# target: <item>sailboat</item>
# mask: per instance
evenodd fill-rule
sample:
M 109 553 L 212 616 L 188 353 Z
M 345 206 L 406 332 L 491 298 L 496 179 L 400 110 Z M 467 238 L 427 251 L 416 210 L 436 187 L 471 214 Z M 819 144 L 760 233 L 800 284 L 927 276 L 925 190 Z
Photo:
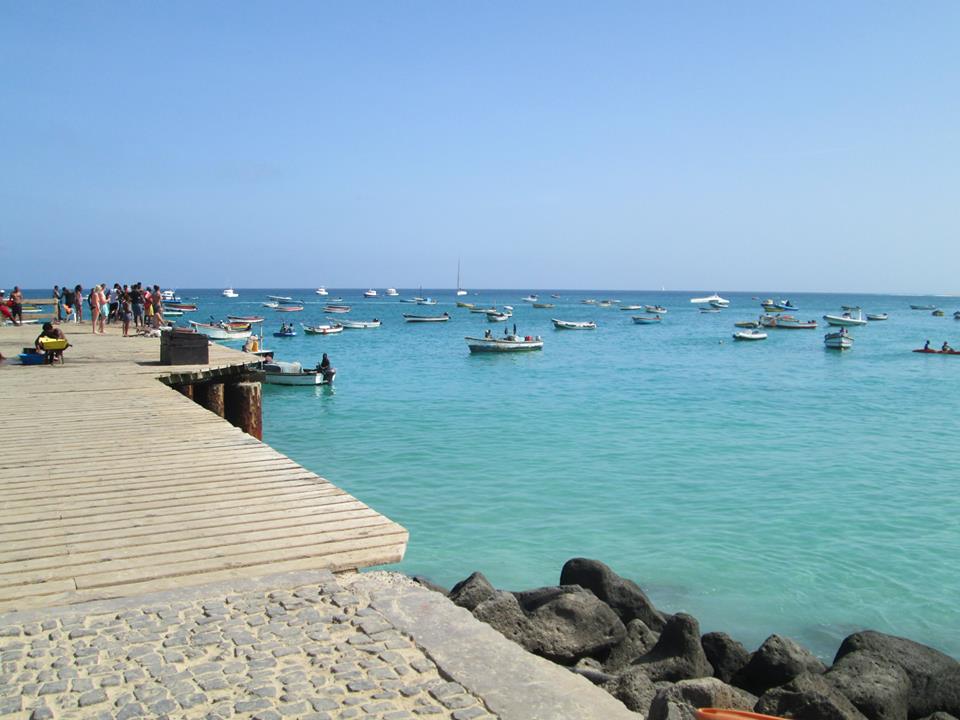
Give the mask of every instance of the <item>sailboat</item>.
M 457 285 L 456 296 L 464 296 L 468 294 L 468 292 L 461 288 L 460 279 L 460 261 L 458 257 L 458 272 Z

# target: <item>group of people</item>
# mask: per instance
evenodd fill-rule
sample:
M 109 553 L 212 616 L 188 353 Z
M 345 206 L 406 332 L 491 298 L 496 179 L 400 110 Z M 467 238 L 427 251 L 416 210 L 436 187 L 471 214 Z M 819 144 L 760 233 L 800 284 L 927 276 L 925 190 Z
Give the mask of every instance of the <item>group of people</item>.
M 949 345 L 948 341 L 944 341 L 941 348 L 941 352 L 952 352 L 953 348 Z M 930 350 L 930 341 L 931 340 L 927 339 L 924 346 L 923 350 Z
M 115 282 L 111 289 L 104 284 L 97 284 L 85 295 L 83 285 L 77 284 L 74 288 L 54 286 L 53 291 L 58 322 L 83 322 L 83 308 L 85 303 L 89 309 L 93 333 L 104 333 L 106 324 L 121 323 L 123 336 L 129 336 L 132 322 L 134 331 L 158 328 L 163 324 L 163 302 L 159 285 L 144 286 L 140 283 L 125 286 Z

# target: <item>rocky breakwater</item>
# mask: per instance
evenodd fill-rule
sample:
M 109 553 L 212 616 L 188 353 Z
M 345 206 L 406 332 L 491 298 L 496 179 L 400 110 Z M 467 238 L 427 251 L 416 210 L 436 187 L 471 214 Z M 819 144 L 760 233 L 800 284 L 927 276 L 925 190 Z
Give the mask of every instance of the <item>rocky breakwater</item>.
M 960 663 L 938 651 L 910 640 L 871 631 L 857 632 L 844 640 L 830 668 L 790 638 L 772 635 L 753 653 L 721 631 L 701 635 L 697 619 L 685 613 L 667 614 L 656 608 L 637 584 L 624 578 L 599 561 L 579 558 L 568 561 L 561 572 L 559 585 L 512 593 L 496 589 L 477 571 L 448 591 L 425 582 L 527 650 L 583 675 L 650 720 L 692 720 L 696 707 L 723 707 L 807 720 L 948 720 L 960 718 Z

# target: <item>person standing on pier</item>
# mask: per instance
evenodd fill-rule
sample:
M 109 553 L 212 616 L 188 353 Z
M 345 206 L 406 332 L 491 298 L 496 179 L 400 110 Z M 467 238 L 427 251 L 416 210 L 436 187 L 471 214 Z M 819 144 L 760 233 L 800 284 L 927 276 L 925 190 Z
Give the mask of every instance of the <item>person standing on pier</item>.
M 74 302 L 73 306 L 76 314 L 76 322 L 81 324 L 83 315 L 82 308 L 84 298 L 83 293 L 83 289 L 81 284 L 77 284 L 74 289 Z
M 143 300 L 143 295 L 141 289 L 141 284 L 137 283 L 130 289 L 130 299 L 134 324 L 135 329 L 140 329 L 143 325 L 143 311 L 144 307 Z
M 14 288 L 10 295 L 9 305 L 14 322 L 18 325 L 22 325 L 23 320 L 22 315 L 22 307 L 23 297 L 19 286 L 14 286 Z
M 56 310 L 56 314 L 57 322 L 62 322 L 63 318 L 61 300 L 61 291 L 58 285 L 54 285 L 52 296 L 53 297 Z
M 89 294 L 87 299 L 91 315 L 92 334 L 97 334 L 97 327 L 100 319 L 101 313 L 99 298 L 99 285 L 94 285 Z

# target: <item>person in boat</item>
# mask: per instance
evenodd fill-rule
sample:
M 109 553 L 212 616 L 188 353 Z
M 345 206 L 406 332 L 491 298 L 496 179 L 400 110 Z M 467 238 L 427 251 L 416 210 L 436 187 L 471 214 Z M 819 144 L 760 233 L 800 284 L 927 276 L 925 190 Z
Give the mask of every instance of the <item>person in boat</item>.
M 930 350 L 930 341 L 931 340 L 927 339 L 923 348 L 926 351 Z
M 490 330 L 488 328 L 485 332 L 484 337 L 487 338 L 492 338 L 492 334 Z
M 321 361 L 318 366 L 318 370 L 322 373 L 326 373 L 330 369 L 331 365 L 330 361 L 328 357 L 327 353 L 323 353 Z
M 953 350 L 952 349 L 946 340 L 943 344 L 940 352 L 950 352 Z
M 45 353 L 45 363 L 52 364 L 57 359 L 63 364 L 63 350 L 46 350 L 42 344 L 42 340 L 66 340 L 66 336 L 60 328 L 54 328 L 50 321 L 43 324 L 41 332 L 35 340 L 34 346 L 37 352 Z

